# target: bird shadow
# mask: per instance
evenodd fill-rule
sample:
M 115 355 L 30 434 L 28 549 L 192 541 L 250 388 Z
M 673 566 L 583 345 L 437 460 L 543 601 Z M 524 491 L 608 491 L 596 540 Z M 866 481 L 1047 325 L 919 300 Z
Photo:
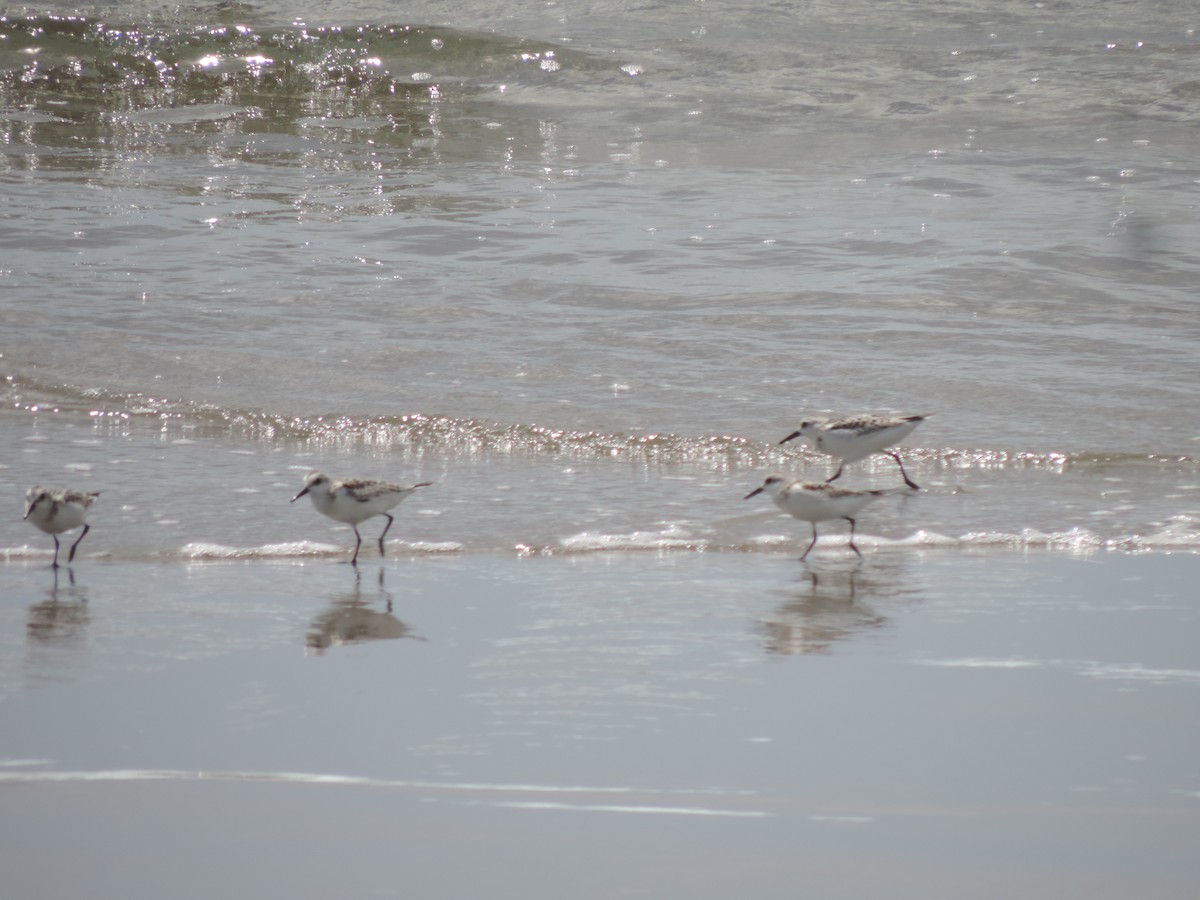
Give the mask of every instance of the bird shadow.
M 891 627 L 893 618 L 880 610 L 911 601 L 912 588 L 907 586 L 900 570 L 894 565 L 869 564 L 857 561 L 849 566 L 842 564 L 823 566 L 820 562 L 807 564 L 791 586 L 773 591 L 783 598 L 768 615 L 757 622 L 757 629 L 764 651 L 770 656 L 786 656 L 833 653 L 842 644 L 860 641 L 873 633 Z
M 53 585 L 46 590 L 47 599 L 31 604 L 28 610 L 26 632 L 28 640 L 35 643 L 69 645 L 81 642 L 85 639 L 85 632 L 91 621 L 90 611 L 87 600 L 87 587 L 76 583 L 74 571 L 68 565 L 52 569 L 54 576 Z M 66 584 L 61 583 L 59 575 L 66 572 Z
M 394 598 L 385 585 L 385 569 L 380 567 L 375 586 L 364 589 L 362 570 L 356 565 L 353 569 L 355 576 L 353 589 L 328 595 L 329 607 L 312 620 L 306 635 L 306 645 L 309 651 L 316 654 L 322 654 L 331 647 L 366 643 L 372 641 L 408 638 L 423 641 L 427 640 L 414 633 L 409 625 L 393 614 Z M 383 605 L 383 611 L 371 607 L 377 604 Z

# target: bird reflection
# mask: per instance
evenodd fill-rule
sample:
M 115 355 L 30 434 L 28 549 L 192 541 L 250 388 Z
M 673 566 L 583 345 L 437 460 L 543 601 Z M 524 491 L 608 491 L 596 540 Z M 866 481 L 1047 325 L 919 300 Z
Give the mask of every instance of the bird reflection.
M 74 571 L 69 566 L 66 570 L 68 580 L 66 585 L 60 585 L 60 569 L 54 569 L 54 586 L 46 591 L 48 599 L 31 605 L 28 612 L 27 635 L 29 641 L 44 644 L 74 644 L 82 641 L 90 621 L 90 613 L 87 603 L 87 587 L 76 585 Z
M 802 578 L 803 586 L 788 592 L 789 598 L 778 606 L 773 617 L 760 623 L 759 627 L 766 652 L 771 655 L 821 654 L 829 652 L 834 644 L 886 625 L 889 619 L 875 613 L 855 598 L 861 592 L 871 595 L 871 583 L 858 568 L 849 571 L 809 572 Z
M 306 644 L 310 651 L 320 654 L 331 646 L 360 643 L 373 640 L 387 640 L 407 637 L 424 640 L 411 633 L 409 626 L 392 614 L 393 604 L 392 595 L 384 587 L 384 569 L 379 570 L 377 590 L 368 592 L 377 596 L 364 597 L 361 572 L 355 569 L 355 585 L 352 591 L 331 595 L 332 606 L 314 619 L 306 636 Z M 385 611 L 380 612 L 368 607 L 377 600 L 384 601 Z

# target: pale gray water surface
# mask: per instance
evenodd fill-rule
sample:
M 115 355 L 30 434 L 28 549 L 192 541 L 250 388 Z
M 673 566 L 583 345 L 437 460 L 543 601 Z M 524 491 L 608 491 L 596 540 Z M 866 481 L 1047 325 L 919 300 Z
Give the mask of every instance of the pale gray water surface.
M 561 4 L 524 11 L 467 4 L 406 7 L 404 20 L 381 5 L 249 4 L 163 8 L 132 3 L 75 18 L 13 11 L 0 24 L 0 123 L 5 373 L 127 407 L 126 394 L 289 416 L 427 415 L 513 426 L 705 436 L 780 432 L 811 410 L 935 409 L 951 422 L 932 448 L 1191 455 L 1195 450 L 1197 220 L 1194 127 L 1200 112 L 1198 39 L 1176 4 L 958 4 L 952 9 L 913 4 Z
M 361 565 L 277 563 L 160 564 L 91 562 L 57 574 L 30 564 L 0 566 L 1 812 L 5 890 L 15 896 L 383 896 L 608 897 L 625 895 L 794 897 L 798 882 L 820 897 L 1185 897 L 1200 874 L 1193 848 L 1200 810 L 1196 555 L 946 555 L 925 549 L 856 567 L 726 555 L 604 555 L 502 560 L 473 555 Z
M 955 4 L 558 4 L 521 10 L 466 4 L 391 8 L 373 4 L 162 6 L 132 3 L 77 13 L 13 10 L 0 18 L 0 373 L 6 377 L 0 493 L 13 508 L 29 483 L 70 483 L 107 492 L 97 549 L 135 557 L 217 543 L 241 553 L 292 544 L 324 527 L 276 505 L 315 462 L 340 475 L 438 481 L 412 538 L 471 549 L 556 546 L 586 533 L 614 543 L 758 547 L 780 529 L 726 524 L 749 513 L 734 502 L 770 468 L 824 478 L 827 461 L 781 455 L 773 445 L 812 412 L 933 411 L 938 415 L 910 438 L 909 464 L 932 495 L 899 511 L 885 505 L 865 531 L 923 541 L 1200 547 L 1195 395 L 1200 383 L 1195 127 L 1200 111 L 1198 39 L 1172 4 Z M 896 484 L 887 460 L 852 468 L 847 484 Z M 0 520 L 0 548 L 23 554 L 28 531 Z
M 625 3 L 262 3 L 0 9 L 0 507 L 0 741 L 4 879 L 26 897 L 231 895 L 790 896 L 807 884 L 820 896 L 1189 896 L 1194 892 L 1197 777 L 1194 585 L 1200 540 L 1200 326 L 1197 320 L 1200 49 L 1190 6 L 1168 3 Z M 777 441 L 813 412 L 936 412 L 905 444 L 905 465 L 924 490 L 889 495 L 859 517 L 860 564 L 847 552 L 844 522 L 827 525 L 807 568 L 796 562 L 809 530 L 744 495 L 770 471 L 825 479 L 831 461 Z M 382 563 L 368 522 L 359 573 L 345 564 L 354 535 L 291 498 L 313 466 L 335 475 L 436 482 L 401 507 Z M 52 540 L 20 521 L 24 490 L 36 482 L 102 491 L 73 573 L 49 571 Z M 848 466 L 846 486 L 899 486 L 890 459 Z

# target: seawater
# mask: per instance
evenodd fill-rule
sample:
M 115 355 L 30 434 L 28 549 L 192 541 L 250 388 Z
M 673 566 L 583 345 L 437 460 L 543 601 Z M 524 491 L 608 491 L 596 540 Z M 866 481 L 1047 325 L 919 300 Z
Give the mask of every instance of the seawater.
M 121 558 L 306 555 L 344 549 L 349 531 L 288 503 L 306 470 L 439 483 L 400 511 L 397 552 L 572 553 L 620 549 L 792 552 L 808 529 L 740 498 L 770 470 L 823 479 L 829 462 L 775 446 L 806 414 L 889 410 L 937 413 L 909 439 L 905 462 L 925 492 L 883 500 L 860 523 L 864 547 L 1047 546 L 1075 551 L 1200 548 L 1200 470 L 1195 395 L 1200 384 L 1196 124 L 1200 111 L 1200 40 L 1178 8 L 1159 4 L 664 4 L 562 4 L 520 10 L 477 4 L 350 4 L 139 5 L 5 11 L 0 19 L 0 367 L 4 407 L 0 415 L 0 545 L 10 557 L 45 553 L 44 542 L 19 521 L 21 494 L 34 481 L 104 491 L 84 552 Z M 847 485 L 898 485 L 891 461 L 851 466 Z
M 41 566 L 0 565 L 0 811 L 6 891 L 34 897 L 103 896 L 205 898 L 220 896 L 295 897 L 380 895 L 609 898 L 621 895 L 792 898 L 800 881 L 819 897 L 1023 896 L 1120 898 L 1189 896 L 1195 883 L 1197 627 L 1194 598 L 1200 556 L 1113 554 L 1082 560 L 1055 554 L 943 553 L 918 549 L 853 568 L 723 554 L 626 554 L 524 559 L 469 555 L 346 564 L 79 565 L 54 577 Z M 59 864 L 64 857 L 108 860 L 92 869 Z

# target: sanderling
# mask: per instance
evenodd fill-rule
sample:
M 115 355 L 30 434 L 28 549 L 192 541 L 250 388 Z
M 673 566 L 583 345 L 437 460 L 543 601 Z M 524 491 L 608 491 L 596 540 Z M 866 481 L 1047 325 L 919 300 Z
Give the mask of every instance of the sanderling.
M 832 482 L 841 476 L 845 463 L 857 461 L 877 452 L 883 452 L 895 459 L 898 464 L 905 483 L 916 491 L 919 486 L 908 478 L 898 454 L 888 448 L 898 443 L 931 414 L 890 417 L 864 415 L 840 418 L 816 418 L 804 421 L 798 429 L 779 442 L 783 444 L 797 438 L 807 438 L 815 450 L 837 458 L 840 462 L 838 469 L 828 482 Z
M 867 504 L 887 493 L 883 490 L 852 490 L 834 487 L 826 483 L 806 483 L 788 480 L 776 475 L 767 476 L 762 486 L 748 493 L 744 499 L 749 499 L 761 493 L 767 493 L 780 509 L 798 519 L 811 522 L 814 537 L 800 559 L 804 560 L 817 541 L 817 522 L 843 518 L 850 522 L 849 547 L 861 557 L 861 553 L 854 542 L 856 524 L 853 516 Z
M 314 470 L 308 473 L 303 489 L 293 498 L 291 503 L 307 494 L 318 511 L 328 517 L 340 522 L 351 524 L 356 536 L 356 547 L 351 563 L 356 565 L 361 539 L 356 525 L 371 517 L 384 515 L 388 522 L 379 538 L 380 553 L 384 556 L 384 537 L 395 519 L 388 512 L 417 489 L 433 483 L 422 483 L 406 486 L 373 480 L 333 480 L 323 473 Z
M 86 521 L 89 510 L 99 494 L 62 489 L 49 489 L 39 485 L 30 488 L 26 495 L 26 511 L 24 517 L 43 532 L 53 536 L 55 543 L 55 554 L 52 566 L 57 569 L 60 546 L 58 535 L 83 526 L 83 531 L 71 547 L 67 564 L 72 562 L 78 546 L 90 529 Z

